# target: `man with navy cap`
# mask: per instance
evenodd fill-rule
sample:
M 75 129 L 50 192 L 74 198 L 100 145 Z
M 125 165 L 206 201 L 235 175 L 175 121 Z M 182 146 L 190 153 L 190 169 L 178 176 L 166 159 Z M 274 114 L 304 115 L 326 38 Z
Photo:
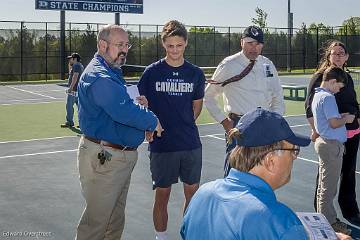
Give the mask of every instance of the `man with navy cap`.
M 249 26 L 243 31 L 241 42 L 241 51 L 224 59 L 218 66 L 206 88 L 204 102 L 209 112 L 215 120 L 221 123 L 227 134 L 237 123 L 242 115 L 260 106 L 265 109 L 273 111 L 282 115 L 285 111 L 285 107 L 283 97 L 283 93 L 277 71 L 273 63 L 267 58 L 261 55 L 262 50 L 264 43 L 264 36 L 263 32 L 259 27 L 253 26 Z M 219 95 L 222 95 L 224 106 L 224 113 L 219 106 L 217 101 Z M 229 170 L 227 156 L 225 163 L 225 177 Z M 235 146 L 227 144 L 227 154 Z
M 66 104 L 66 121 L 64 124 L 60 124 L 62 128 L 73 127 L 74 125 L 74 119 L 73 121 L 74 113 L 74 104 L 78 105 L 77 90 L 78 83 L 81 75 L 84 69 L 84 67 L 81 62 L 81 56 L 77 53 L 74 52 L 69 56 L 67 58 L 69 61 L 69 71 L 68 84 L 68 88 L 66 91 L 67 95 Z
M 294 212 L 285 205 L 277 200 L 274 191 L 289 182 L 293 163 L 299 153 L 301 147 L 310 145 L 310 138 L 293 133 L 286 120 L 280 114 L 259 108 L 244 115 L 240 120 L 236 127 L 229 131 L 230 136 L 236 139 L 236 146 L 230 154 L 230 161 L 231 169 L 229 174 L 226 178 L 213 181 L 202 185 L 193 197 L 185 213 L 181 230 L 181 235 L 184 240 L 192 240 L 203 239 L 212 240 L 225 239 L 229 240 L 242 239 L 308 239 L 304 227 Z M 351 239 L 349 236 L 338 234 L 339 239 Z

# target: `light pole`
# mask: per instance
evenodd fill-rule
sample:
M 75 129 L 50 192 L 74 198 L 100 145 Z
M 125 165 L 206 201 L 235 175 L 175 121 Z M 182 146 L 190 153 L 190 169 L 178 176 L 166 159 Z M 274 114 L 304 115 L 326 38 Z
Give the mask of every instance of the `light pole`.
M 120 13 L 115 13 L 115 23 L 116 25 L 120 25 Z
M 65 50 L 65 12 L 66 11 L 62 10 L 60 12 L 60 79 L 63 80 L 65 79 L 65 67 L 66 63 Z
M 288 28 L 287 45 L 287 71 L 290 72 L 291 72 L 291 40 L 293 29 L 293 14 L 290 10 L 290 1 L 292 0 L 288 0 Z

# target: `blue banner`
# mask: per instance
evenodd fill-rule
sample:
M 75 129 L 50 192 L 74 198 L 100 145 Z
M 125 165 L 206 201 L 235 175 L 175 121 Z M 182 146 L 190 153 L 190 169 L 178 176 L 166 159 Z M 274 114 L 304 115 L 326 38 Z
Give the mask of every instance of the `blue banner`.
M 113 12 L 126 13 L 130 13 L 143 14 L 143 0 L 74 0 L 35 0 L 35 9 L 44 10 L 54 10 L 77 11 L 102 12 Z

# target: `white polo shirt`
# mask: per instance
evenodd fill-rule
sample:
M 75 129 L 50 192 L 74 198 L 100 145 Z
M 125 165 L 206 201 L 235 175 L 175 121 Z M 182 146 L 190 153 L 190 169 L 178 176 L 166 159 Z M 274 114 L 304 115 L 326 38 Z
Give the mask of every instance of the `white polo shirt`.
M 257 58 L 254 66 L 250 73 L 240 80 L 229 84 L 223 87 L 219 84 L 208 84 L 205 91 L 205 97 L 204 102 L 209 112 L 215 120 L 219 122 L 223 121 L 227 116 L 223 113 L 229 114 L 230 112 L 242 115 L 260 106 L 264 109 L 276 112 L 283 115 L 285 111 L 285 106 L 283 98 L 283 92 L 278 75 L 277 71 L 271 60 L 261 55 L 260 54 Z M 240 52 L 226 58 L 221 62 L 212 76 L 212 80 L 218 82 L 222 82 L 242 72 L 251 61 L 242 52 Z M 224 105 L 224 113 L 218 105 L 217 97 L 222 94 Z

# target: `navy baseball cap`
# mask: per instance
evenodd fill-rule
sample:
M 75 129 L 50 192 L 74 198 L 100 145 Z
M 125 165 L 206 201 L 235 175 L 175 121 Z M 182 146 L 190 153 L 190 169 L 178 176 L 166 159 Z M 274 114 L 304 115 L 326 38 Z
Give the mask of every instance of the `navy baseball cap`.
M 242 35 L 242 39 L 247 42 L 253 41 L 255 40 L 259 42 L 260 43 L 264 43 L 264 36 L 263 32 L 260 27 L 254 26 L 248 26 L 244 31 Z
M 81 60 L 81 58 L 80 54 L 79 54 L 75 52 L 70 55 L 66 57 L 68 58 L 66 59 L 75 58 L 79 61 Z
M 241 118 L 236 126 L 236 127 L 240 132 L 240 139 L 237 140 L 237 145 L 248 147 L 254 147 L 270 145 L 280 141 L 285 140 L 292 144 L 299 146 L 308 146 L 310 143 L 310 138 L 305 136 L 294 133 L 291 129 L 289 125 L 286 121 L 280 114 L 262 109 L 263 108 L 258 108 L 254 111 L 249 112 L 242 117 Z

